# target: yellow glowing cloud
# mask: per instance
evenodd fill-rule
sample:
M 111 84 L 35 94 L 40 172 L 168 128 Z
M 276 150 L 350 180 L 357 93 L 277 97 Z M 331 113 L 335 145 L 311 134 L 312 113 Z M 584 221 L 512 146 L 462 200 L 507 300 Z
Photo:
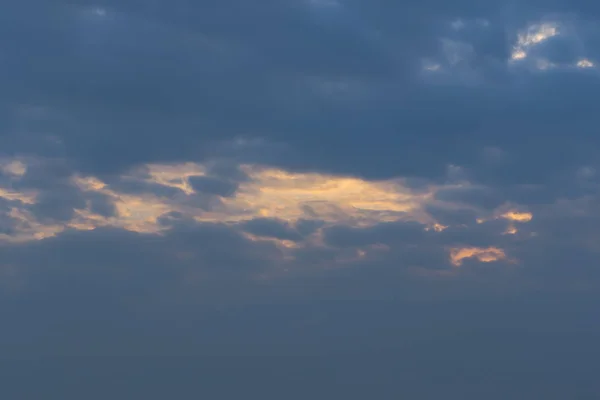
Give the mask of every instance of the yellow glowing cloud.
M 512 221 L 519 222 L 523 223 L 531 221 L 533 217 L 531 213 L 527 212 L 512 211 L 508 211 L 500 216 L 502 218 Z
M 551 23 L 544 23 L 542 24 L 535 24 L 530 26 L 523 32 L 518 35 L 517 42 L 513 47 L 511 57 L 513 61 L 520 60 L 527 58 L 527 53 L 528 49 L 560 33 L 557 24 Z
M 120 193 L 108 188 L 105 183 L 94 177 L 74 177 L 74 182 L 81 190 L 103 193 L 114 202 L 118 216 L 106 218 L 92 213 L 89 209 L 77 211 L 76 218 L 67 225 L 76 229 L 91 229 L 95 226 L 114 226 L 141 232 L 160 232 L 162 228 L 157 221 L 160 216 L 171 211 L 176 211 L 201 222 L 235 223 L 259 217 L 277 218 L 292 224 L 301 219 L 316 219 L 330 224 L 341 223 L 358 227 L 371 226 L 377 223 L 402 220 L 420 222 L 437 231 L 444 230 L 444 226 L 436 223 L 423 209 L 424 203 L 431 199 L 436 188 L 432 188 L 424 193 L 416 193 L 406 187 L 401 180 L 370 182 L 356 178 L 342 177 L 312 173 L 291 173 L 279 169 L 244 166 L 243 170 L 249 177 L 248 181 L 241 183 L 234 196 L 222 199 L 208 211 L 189 203 L 186 198 L 194 192 L 188 180 L 191 176 L 203 176 L 206 170 L 202 165 L 189 163 L 178 165 L 149 165 L 145 169 L 136 171 L 123 177 L 181 189 L 183 196 L 163 197 L 151 193 L 131 194 Z M 291 248 L 290 244 L 281 242 L 282 247 Z
M 47 227 L 35 221 L 32 215 L 25 213 L 20 217 L 30 228 L 23 228 L 19 239 L 51 236 L 67 228 L 85 230 L 108 226 L 146 233 L 159 233 L 167 229 L 158 222 L 161 216 L 170 212 L 176 212 L 200 222 L 214 222 L 232 224 L 260 217 L 276 218 L 286 221 L 292 226 L 301 219 L 321 220 L 326 226 L 340 223 L 356 227 L 369 227 L 381 222 L 404 221 L 415 221 L 424 224 L 426 228 L 439 232 L 448 228 L 436 222 L 422 207 L 432 199 L 436 191 L 442 187 L 434 186 L 417 192 L 409 188 L 401 178 L 382 181 L 368 181 L 357 178 L 313 173 L 293 173 L 278 169 L 247 165 L 242 167 L 249 179 L 241 183 L 234 196 L 220 199 L 208 210 L 194 204 L 194 190 L 189 182 L 189 177 L 206 175 L 206 167 L 195 162 L 169 165 L 151 164 L 131 171 L 120 178 L 125 181 L 141 182 L 181 189 L 180 194 L 169 197 L 147 192 L 137 193 L 124 193 L 112 188 L 97 177 L 73 176 L 72 181 L 81 191 L 101 193 L 109 198 L 116 208 L 116 215 L 108 217 L 93 213 L 90 203 L 85 209 L 77 209 L 73 219 L 63 224 Z M 36 203 L 36 193 L 22 193 L 0 188 L 0 197 L 28 204 Z M 304 240 L 312 245 L 323 245 L 318 231 Z M 279 240 L 280 247 L 289 249 L 297 245 Z M 37 235 L 32 232 L 37 229 L 41 233 Z M 14 163 L 12 169 L 19 170 Z
M 205 175 L 205 167 L 200 164 L 188 162 L 188 163 L 169 165 L 153 164 L 147 165 L 148 173 L 150 178 L 144 180 L 151 182 L 160 184 L 166 186 L 180 189 L 187 194 L 194 193 L 188 181 L 189 176 L 201 176 Z
M 492 262 L 506 259 L 505 252 L 501 249 L 494 247 L 483 248 L 475 247 L 466 247 L 462 248 L 455 248 L 450 250 L 450 259 L 452 264 L 457 267 L 462 265 L 464 259 L 471 258 L 475 258 L 481 262 Z
M 532 221 L 533 215 L 529 212 L 521 212 L 512 210 L 501 214 L 495 218 L 500 218 L 508 220 L 509 224 L 504 234 L 509 234 L 513 235 L 519 233 L 515 223 L 526 223 Z
M 74 182 L 81 190 L 101 193 L 109 197 L 114 203 L 117 213 L 114 217 L 105 217 L 91 212 L 89 207 L 84 210 L 76 210 L 76 217 L 66 225 L 71 228 L 87 230 L 102 226 L 112 226 L 138 232 L 151 233 L 156 233 L 160 231 L 160 227 L 157 221 L 160 216 L 171 211 L 177 211 L 174 207 L 170 206 L 167 200 L 151 194 L 145 194 L 133 195 L 120 193 L 107 188 L 106 184 L 98 179 L 93 177 L 73 177 Z
M 491 219 L 504 219 L 510 222 L 504 234 L 514 234 L 518 233 L 518 229 L 516 227 L 516 223 L 526 223 L 530 222 L 533 218 L 532 213 L 523 211 L 518 211 L 513 209 L 509 209 L 508 211 L 496 211 Z M 490 219 L 486 218 L 479 218 L 475 221 L 479 224 L 484 223 Z M 507 210 L 505 205 L 499 209 Z
M 222 197 L 208 209 L 193 202 L 204 198 L 195 192 L 189 181 L 190 177 L 205 175 L 207 170 L 203 165 L 194 163 L 168 165 L 153 164 L 131 171 L 120 178 L 125 181 L 141 182 L 181 189 L 178 195 L 170 196 L 150 192 L 130 193 L 121 192 L 96 177 L 72 176 L 73 183 L 83 192 L 102 193 L 115 205 L 116 215 L 107 217 L 94 213 L 90 203 L 85 209 L 76 209 L 72 220 L 62 224 L 45 225 L 39 222 L 27 211 L 15 208 L 11 215 L 18 221 L 17 234 L 0 236 L 0 240 L 19 241 L 35 240 L 53 236 L 66 229 L 91 230 L 100 227 L 115 227 L 137 232 L 160 234 L 169 228 L 159 223 L 159 218 L 173 211 L 199 222 L 211 222 L 234 224 L 260 217 L 275 218 L 285 221 L 292 227 L 302 219 L 320 220 L 324 227 L 340 224 L 355 227 L 369 227 L 383 222 L 412 221 L 424 224 L 424 229 L 440 232 L 449 227 L 439 223 L 426 212 L 425 206 L 435 201 L 435 191 L 448 189 L 451 185 L 434 185 L 418 191 L 413 190 L 401 179 L 370 181 L 357 178 L 314 173 L 293 173 L 279 169 L 248 165 L 241 167 L 248 179 L 240 183 L 236 192 L 230 197 Z M 280 248 L 285 259 L 291 255 L 290 251 L 304 246 L 323 247 L 322 230 L 318 229 L 300 243 L 244 233 L 246 238 L 253 241 L 270 241 Z M 486 249 L 474 248 L 451 249 L 451 263 L 459 267 L 465 258 L 473 257 L 483 262 L 493 261 L 506 258 L 503 251 L 494 247 Z M 387 248 L 373 246 L 352 249 L 340 256 L 340 263 L 352 262 L 382 254 Z M 30 204 L 36 203 L 35 193 L 17 193 L 0 188 L 0 196 Z M 496 217 L 518 222 L 528 222 L 532 217 L 530 213 L 508 210 Z
M 273 217 L 292 222 L 302 218 L 317 219 L 333 223 L 344 223 L 355 226 L 367 226 L 386 221 L 409 220 L 421 222 L 425 224 L 435 222 L 422 210 L 422 205 L 433 196 L 434 188 L 424 194 L 418 194 L 403 186 L 401 181 L 370 182 L 356 178 L 340 177 L 317 174 L 296 174 L 274 169 L 265 169 L 246 166 L 244 170 L 252 180 L 241 185 L 235 197 L 224 200 L 228 213 L 235 218 Z

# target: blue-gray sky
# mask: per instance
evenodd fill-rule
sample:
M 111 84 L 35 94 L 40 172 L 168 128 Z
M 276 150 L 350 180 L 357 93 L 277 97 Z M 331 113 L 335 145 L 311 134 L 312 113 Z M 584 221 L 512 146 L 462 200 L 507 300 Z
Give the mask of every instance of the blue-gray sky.
M 600 262 L 600 112 L 600 3 L 584 0 L 257 0 L 23 0 L 6 5 L 0 16 L 0 348 L 0 393 L 5 398 L 84 399 L 307 399 L 600 399 Z

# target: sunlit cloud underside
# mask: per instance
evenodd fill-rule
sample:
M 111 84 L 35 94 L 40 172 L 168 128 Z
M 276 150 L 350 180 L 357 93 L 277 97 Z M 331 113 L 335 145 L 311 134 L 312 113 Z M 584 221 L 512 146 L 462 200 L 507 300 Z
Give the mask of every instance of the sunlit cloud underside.
M 578 51 L 578 58 L 572 62 L 562 63 L 551 62 L 540 49 L 541 45 L 555 38 L 562 37 L 568 37 L 577 43 L 577 27 L 569 26 L 568 29 L 563 29 L 565 24 L 559 20 L 553 21 L 544 20 L 536 23 L 532 23 L 519 29 L 516 33 L 516 39 L 513 43 L 508 61 L 509 66 L 526 66 L 531 68 L 535 71 L 541 71 L 559 68 L 576 69 L 588 69 L 595 70 L 597 66 L 595 61 L 588 58 L 582 51 Z M 453 37 L 456 32 L 460 32 L 468 25 L 472 28 L 474 27 L 482 33 L 491 27 L 489 21 L 481 20 L 454 20 L 449 24 L 453 30 L 448 37 L 440 37 L 440 46 L 443 50 L 438 57 L 422 59 L 422 71 L 427 75 L 449 74 L 464 78 L 469 75 L 473 81 L 477 81 L 477 70 L 471 65 L 476 53 L 472 43 L 461 37 L 457 38 Z
M 63 223 L 40 222 L 28 208 L 39 200 L 36 190 L 19 191 L 0 187 L 0 197 L 12 203 L 8 216 L 18 223 L 12 233 L 0 233 L 0 241 L 11 243 L 25 242 L 53 237 L 68 229 L 85 231 L 101 227 L 112 227 L 140 233 L 160 235 L 167 234 L 172 227 L 164 222 L 165 217 L 175 215 L 182 220 L 192 220 L 198 223 L 216 223 L 234 226 L 259 218 L 275 220 L 293 229 L 301 221 L 318 221 L 320 228 L 309 234 L 303 235 L 302 240 L 284 240 L 253 233 L 242 233 L 246 238 L 253 241 L 271 241 L 284 251 L 304 247 L 325 247 L 322 237 L 323 229 L 333 226 L 343 226 L 355 228 L 369 228 L 381 223 L 400 222 L 414 222 L 422 225 L 424 230 L 440 233 L 448 229 L 425 210 L 428 205 L 453 210 L 471 207 L 463 204 L 444 202 L 434 198 L 438 191 L 464 187 L 467 183 L 434 185 L 412 189 L 403 178 L 380 181 L 369 181 L 357 178 L 313 173 L 293 173 L 285 170 L 251 165 L 240 166 L 240 172 L 246 177 L 236 182 L 232 193 L 220 194 L 204 192 L 193 185 L 193 178 L 215 179 L 205 165 L 191 162 L 176 164 L 151 164 L 133 170 L 121 176 L 117 184 L 105 182 L 96 177 L 72 174 L 71 183 L 84 194 L 98 194 L 106 197 L 115 206 L 115 214 L 107 216 L 96 213 L 88 200 L 85 208 L 75 209 L 73 219 Z M 485 262 L 507 259 L 504 251 L 498 248 L 454 247 L 449 250 L 449 259 L 453 265 L 460 266 L 466 257 Z M 529 222 L 532 217 L 531 213 L 506 208 L 481 217 L 477 222 L 482 223 L 488 220 L 503 219 L 509 221 L 509 233 L 517 233 L 516 224 Z M 13 160 L 2 163 L 4 172 L 10 175 L 13 182 L 17 182 L 26 174 L 27 166 L 23 161 Z M 365 256 L 366 249 L 354 249 L 357 259 Z M 369 247 L 379 252 L 390 248 L 382 244 Z M 138 189 L 125 191 L 127 184 Z M 164 187 L 167 191 L 153 190 Z

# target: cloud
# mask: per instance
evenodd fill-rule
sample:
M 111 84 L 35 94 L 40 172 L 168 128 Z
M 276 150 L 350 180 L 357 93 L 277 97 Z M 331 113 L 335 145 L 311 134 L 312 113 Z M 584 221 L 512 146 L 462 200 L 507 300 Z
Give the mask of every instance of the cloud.
M 254 243 L 268 240 L 288 252 L 312 249 L 354 247 L 422 240 L 445 249 L 494 248 L 509 239 L 496 237 L 508 233 L 518 241 L 537 233 L 530 228 L 539 211 L 563 196 L 578 197 L 595 190 L 581 181 L 567 183 L 569 174 L 593 164 L 598 148 L 591 130 L 595 120 L 591 112 L 596 84 L 597 32 L 592 21 L 599 11 L 588 5 L 544 4 L 532 1 L 513 6 L 465 1 L 450 5 L 408 2 L 400 8 L 383 2 L 268 2 L 252 8 L 237 2 L 203 7 L 182 2 L 170 7 L 123 2 L 104 1 L 46 5 L 46 14 L 26 19 L 27 7 L 10 8 L 11 21 L 23 20 L 44 34 L 48 47 L 25 33 L 23 26 L 7 20 L 5 29 L 30 47 L 32 59 L 25 63 L 15 46 L 6 47 L 8 95 L 1 105 L 9 121 L 0 140 L 13 156 L 2 157 L 2 198 L 11 204 L 5 209 L 6 241 L 20 242 L 58 236 L 63 232 L 110 228 L 163 236 L 183 221 L 226 225 L 252 236 Z M 566 128 L 574 140 L 562 139 Z M 58 29 L 53 20 L 66 21 Z
M 283 240 L 294 241 L 299 241 L 303 237 L 297 231 L 284 222 L 273 219 L 263 218 L 257 218 L 244 222 L 242 225 L 242 229 L 247 232 L 256 236 L 271 237 Z
M 311 378 L 298 389 L 302 396 L 341 397 L 476 398 L 569 398 L 594 393 L 592 351 L 597 333 L 599 225 L 598 104 L 600 46 L 600 6 L 588 1 L 361 0 L 167 1 L 94 0 L 45 2 L 27 0 L 7 6 L 0 17 L 0 84 L 0 312 L 5 318 L 0 340 L 1 354 L 92 356 L 98 366 L 99 355 L 121 357 L 110 369 L 125 366 L 124 355 L 200 356 L 215 380 L 234 382 L 232 391 L 266 371 L 292 371 Z M 321 378 L 329 367 L 377 389 L 330 390 Z M 288 388 L 270 398 L 289 397 L 290 381 L 283 377 L 268 387 Z M 172 397 L 176 391 L 149 391 L 136 397 Z M 144 382 L 154 384 L 173 372 L 154 372 Z M 8 398 L 41 397 L 10 393 Z M 131 371 L 143 371 L 138 361 Z
M 189 180 L 190 184 L 194 190 L 198 192 L 211 194 L 220 196 L 225 197 L 231 196 L 237 189 L 237 185 L 234 183 L 214 178 L 209 178 L 201 176 L 192 176 Z
M 451 261 L 453 265 L 457 266 L 461 266 L 464 259 L 471 258 L 475 258 L 482 262 L 487 263 L 504 259 L 506 258 L 504 251 L 500 249 L 492 247 L 488 248 L 465 248 L 453 249 L 451 253 Z
M 498 172 L 476 166 L 476 152 L 493 145 L 509 156 L 504 179 L 537 181 L 548 174 L 536 164 L 560 169 L 579 160 L 594 158 L 598 145 L 588 146 L 584 154 L 570 145 L 549 148 L 550 141 L 561 136 L 549 110 L 572 109 L 563 119 L 584 111 L 594 102 L 596 72 L 561 68 L 541 73 L 510 64 L 512 52 L 527 51 L 536 59 L 557 59 L 557 53 L 573 52 L 572 64 L 593 65 L 596 52 L 594 24 L 581 17 L 597 15 L 587 6 L 569 8 L 559 2 L 544 6 L 531 1 L 512 7 L 464 1 L 448 7 L 434 2 L 428 7 L 410 1 L 401 8 L 378 2 L 340 2 L 334 7 L 304 2 L 265 3 L 251 8 L 235 1 L 205 8 L 183 2 L 167 7 L 105 1 L 74 6 L 60 3 L 47 7 L 49 12 L 27 22 L 43 33 L 49 46 L 25 35 L 22 25 L 8 24 L 5 28 L 29 43 L 32 61 L 24 65 L 16 47 L 7 47 L 9 88 L 26 100 L 6 106 L 12 128 L 5 132 L 5 143 L 20 152 L 30 152 L 34 145 L 18 132 L 26 132 L 38 142 L 36 152 L 68 154 L 79 170 L 93 175 L 124 171 L 138 164 L 210 159 L 215 148 L 238 138 L 257 139 L 285 146 L 286 150 L 239 154 L 249 162 L 267 163 L 278 168 L 382 178 L 405 175 L 438 177 L 449 163 L 474 167 L 482 176 L 497 180 Z M 420 79 L 422 64 L 428 58 L 441 67 L 436 73 L 445 84 Z M 25 18 L 26 8 L 11 8 L 11 22 Z M 547 150 L 528 157 L 543 137 Z M 580 129 L 570 133 L 589 142 L 595 139 Z M 560 164 L 540 158 L 560 151 Z M 47 54 L 52 51 L 61 52 L 63 65 Z M 565 46 L 543 47 L 557 39 L 566 40 Z M 67 22 L 54 29 L 53 17 Z M 535 139 L 519 145 L 523 134 Z M 577 102 L 564 102 L 577 92 Z M 250 21 L 262 20 L 260 30 Z M 461 21 L 460 29 L 452 28 L 455 21 Z M 72 91 L 64 90 L 65 85 L 76 85 Z M 48 65 L 47 71 L 34 65 Z M 238 14 L 228 10 L 246 10 Z M 441 126 L 446 134 L 437 134 Z
M 181 246 L 173 238 L 186 242 L 197 237 L 194 232 L 221 227 L 219 232 L 230 232 L 232 236 L 223 236 L 216 248 L 230 249 L 235 264 L 253 264 L 246 257 L 262 248 L 269 249 L 268 261 L 259 268 L 246 270 L 255 279 L 277 279 L 285 271 L 303 274 L 302 270 L 369 263 L 391 266 L 398 262 L 398 269 L 427 271 L 450 270 L 468 258 L 484 263 L 491 261 L 515 261 L 511 248 L 528 240 L 528 230 L 521 233 L 515 227 L 529 224 L 533 214 L 522 206 L 496 200 L 489 202 L 464 201 L 461 196 L 440 195 L 446 193 L 473 193 L 480 190 L 492 196 L 495 192 L 468 182 L 454 183 L 455 174 L 445 183 L 432 182 L 415 184 L 403 178 L 373 181 L 353 177 L 314 173 L 302 173 L 249 164 L 225 168 L 223 163 L 150 164 L 138 167 L 105 181 L 96 177 L 44 167 L 48 161 L 38 159 L 31 163 L 39 166 L 20 178 L 20 190 L 32 190 L 30 199 L 19 193 L 9 196 L 15 201 L 12 207 L 6 209 L 4 241 L 8 243 L 27 243 L 83 235 L 92 235 L 97 230 L 110 234 L 121 231 L 151 237 L 170 249 L 167 254 L 179 263 L 198 263 L 198 275 L 208 267 L 202 251 L 196 248 L 173 251 Z M 505 232 L 517 236 L 513 242 L 502 239 Z M 203 240 L 197 245 L 216 247 Z M 61 207 L 54 205 L 49 199 L 59 200 Z M 226 186 L 228 191 L 210 190 Z M 247 249 L 240 254 L 241 244 Z
M 242 231 L 255 242 L 269 240 L 285 251 L 299 247 L 315 248 L 327 246 L 356 248 L 357 254 L 367 254 L 363 246 L 386 245 L 408 240 L 415 244 L 440 236 L 467 239 L 470 230 L 476 231 L 476 222 L 499 218 L 515 223 L 528 223 L 532 215 L 507 205 L 499 208 L 476 206 L 439 195 L 454 190 L 455 183 L 431 183 L 414 188 L 405 180 L 370 181 L 352 177 L 312 173 L 298 173 L 254 165 L 242 165 L 243 179 L 237 181 L 216 177 L 212 169 L 202 164 L 189 162 L 181 164 L 150 164 L 127 172 L 106 182 L 97 177 L 81 175 L 77 173 L 42 176 L 32 171 L 23 177 L 19 187 L 33 191 L 29 199 L 22 193 L 5 194 L 6 199 L 18 201 L 7 213 L 23 222 L 6 240 L 11 241 L 36 240 L 71 230 L 87 231 L 103 227 L 157 235 L 168 235 L 171 229 L 186 221 L 203 224 L 223 224 Z M 450 216 L 465 215 L 471 228 L 457 237 L 456 229 L 461 227 L 455 217 L 437 219 L 441 212 Z M 53 171 L 43 167 L 44 161 L 36 160 L 40 171 Z M 494 233 L 488 230 L 485 237 L 492 241 Z M 466 188 L 469 183 L 461 183 L 459 188 Z

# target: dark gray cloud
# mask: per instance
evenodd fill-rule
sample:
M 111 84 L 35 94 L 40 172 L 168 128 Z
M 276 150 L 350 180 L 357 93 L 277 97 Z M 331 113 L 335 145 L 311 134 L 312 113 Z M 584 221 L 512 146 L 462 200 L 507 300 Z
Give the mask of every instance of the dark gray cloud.
M 2 374 L 5 398 L 237 398 L 250 393 L 266 399 L 277 398 L 556 399 L 597 397 L 599 274 L 598 98 L 600 91 L 600 3 L 586 0 L 458 1 L 424 0 L 269 0 L 254 2 L 235 0 L 93 0 L 59 1 L 24 0 L 5 6 L 0 18 L 0 295 Z M 293 171 L 361 177 L 371 186 L 336 178 L 283 176 Z M 107 186 L 84 188 L 75 176 L 101 179 Z M 264 176 L 248 172 L 247 165 L 277 168 Z M 203 172 L 183 173 L 182 163 L 201 163 Z M 162 164 L 162 181 L 143 164 Z M 407 178 L 403 184 L 382 179 Z
M 593 132 L 580 125 L 593 126 L 597 78 L 596 71 L 555 70 L 534 72 L 507 65 L 518 33 L 534 22 L 555 21 L 564 25 L 564 35 L 551 38 L 531 52 L 558 61 L 598 55 L 593 24 L 597 11 L 590 4 L 525 2 L 517 4 L 466 1 L 453 4 L 410 2 L 401 3 L 352 1 L 331 5 L 303 2 L 266 2 L 251 6 L 235 1 L 210 4 L 179 1 L 169 5 L 128 2 L 59 3 L 44 6 L 45 12 L 32 16 L 29 7 L 7 9 L 6 36 L 20 38 L 5 49 L 11 100 L 6 109 L 13 122 L 5 139 L 23 151 L 32 151 L 18 132 L 27 131 L 29 135 L 54 135 L 60 140 L 63 151 L 82 170 L 98 172 L 117 171 L 139 162 L 206 158 L 213 143 L 238 137 L 257 137 L 289 146 L 283 153 L 254 155 L 263 161 L 300 169 L 318 169 L 376 177 L 398 175 L 439 176 L 449 162 L 476 168 L 479 178 L 534 184 L 567 166 L 595 158 L 598 148 Z M 422 58 L 441 59 L 465 58 L 461 63 L 446 61 L 448 85 L 431 84 L 421 79 Z M 511 158 L 502 168 L 490 170 L 477 164 L 484 146 L 498 146 Z M 17 109 L 34 106 L 47 110 L 41 115 L 25 115 Z M 575 140 L 562 141 L 565 129 Z M 19 51 L 24 45 L 29 49 L 27 58 Z
M 224 197 L 228 197 L 234 195 L 237 188 L 237 184 L 233 182 L 228 181 L 210 177 L 198 176 L 193 176 L 189 178 L 190 184 L 195 191 L 203 193 L 216 195 Z
M 318 229 L 324 225 L 325 223 L 322 221 L 311 219 L 299 219 L 295 225 L 295 229 L 302 235 L 309 235 L 314 233 Z
M 324 235 L 331 240 L 334 231 L 341 246 L 362 245 L 384 240 L 391 248 L 384 256 L 333 271 L 313 266 L 336 265 L 340 251 L 321 248 L 298 250 L 294 273 L 280 279 L 257 281 L 247 277 L 282 268 L 278 250 L 270 244 L 251 243 L 231 228 L 219 225 L 197 224 L 173 213 L 171 229 L 162 236 L 101 229 L 90 232 L 67 232 L 53 239 L 0 248 L 3 296 L 1 310 L 7 324 L 0 334 L 4 360 L 15 360 L 7 375 L 12 377 L 2 390 L 7 394 L 40 393 L 20 383 L 28 376 L 39 377 L 40 385 L 50 396 L 75 396 L 96 387 L 92 377 L 107 381 L 91 398 L 107 392 L 108 388 L 158 399 L 159 394 L 235 393 L 231 381 L 261 390 L 267 398 L 274 398 L 295 384 L 290 374 L 302 374 L 304 380 L 292 397 L 311 393 L 306 383 L 322 393 L 357 398 L 366 393 L 402 394 L 432 398 L 449 390 L 462 398 L 476 395 L 503 396 L 527 394 L 532 396 L 576 393 L 586 396 L 598 389 L 593 373 L 597 352 L 594 344 L 600 327 L 593 321 L 599 300 L 594 287 L 578 286 L 579 281 L 597 282 L 590 251 L 582 252 L 576 238 L 548 250 L 543 246 L 561 242 L 560 236 L 579 232 L 586 222 L 569 219 L 570 225 L 560 218 L 535 227 L 553 233 L 527 243 L 507 239 L 499 243 L 524 263 L 515 267 L 467 261 L 461 267 L 466 274 L 436 278 L 412 274 L 411 268 L 451 271 L 443 245 L 460 241 L 446 231 L 420 234 L 413 224 L 387 224 L 366 230 L 337 228 Z M 78 377 L 82 369 L 87 373 L 74 384 L 65 385 L 65 377 Z M 330 380 L 342 373 L 349 383 L 335 384 Z M 464 239 L 471 243 L 482 234 L 481 230 Z M 498 238 L 499 231 L 489 226 L 487 235 Z M 207 372 L 192 379 L 190 370 Z M 115 370 L 124 381 L 116 387 Z M 22 363 L 36 356 L 37 363 Z M 589 229 L 576 237 L 589 237 Z M 269 374 L 269 385 L 262 374 Z
M 252 234 L 265 237 L 271 237 L 283 240 L 287 240 L 298 241 L 302 239 L 302 234 L 287 223 L 287 222 L 274 219 L 264 218 L 256 218 L 241 224 L 241 229 Z
M 16 229 L 18 222 L 8 214 L 8 212 L 3 206 L 0 210 L 0 234 L 13 235 L 16 231 Z
M 100 194 L 94 193 L 95 194 L 90 194 L 86 197 L 90 202 L 90 209 L 92 213 L 98 214 L 104 217 L 111 217 L 116 215 L 117 211 L 112 200 L 108 196 Z
M 326 229 L 324 233 L 324 239 L 327 244 L 342 247 L 354 247 L 372 244 L 390 244 L 390 241 L 397 242 L 403 242 L 410 244 L 421 242 L 427 238 L 427 232 L 424 231 L 422 225 L 417 223 L 384 223 L 369 229 L 354 228 L 350 228 L 342 226 L 336 226 Z

